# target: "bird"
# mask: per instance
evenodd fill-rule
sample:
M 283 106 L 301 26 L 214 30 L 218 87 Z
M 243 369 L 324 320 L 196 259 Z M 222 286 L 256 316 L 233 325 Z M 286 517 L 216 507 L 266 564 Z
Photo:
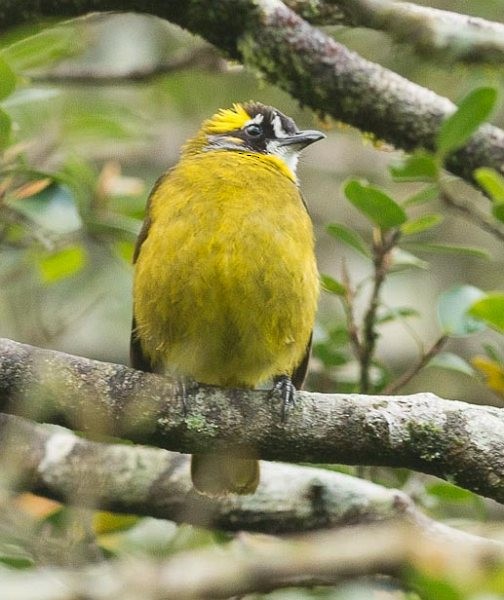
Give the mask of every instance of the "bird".
M 295 390 L 301 388 L 307 371 L 319 291 L 319 276 L 315 257 L 313 225 L 299 187 L 296 171 L 300 151 L 326 136 L 318 130 L 299 130 L 295 121 L 275 108 L 251 100 L 221 109 L 203 123 L 198 133 L 182 147 L 179 162 L 157 180 L 148 198 L 145 218 L 134 251 L 133 316 L 130 349 L 131 365 L 140 370 L 165 374 L 182 380 L 230 388 L 253 388 L 270 382 L 273 396 L 282 399 L 282 415 L 293 402 Z M 195 454 L 191 461 L 192 484 L 197 492 L 211 497 L 254 493 L 259 483 L 259 462 L 254 458 L 238 458 L 223 454 Z

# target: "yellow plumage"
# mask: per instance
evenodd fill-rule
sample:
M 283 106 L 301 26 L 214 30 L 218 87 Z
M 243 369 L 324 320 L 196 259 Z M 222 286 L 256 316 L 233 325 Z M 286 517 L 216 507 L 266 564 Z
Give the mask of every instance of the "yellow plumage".
M 198 381 L 222 386 L 254 386 L 275 375 L 291 373 L 302 359 L 312 329 L 317 300 L 318 278 L 314 257 L 312 226 L 295 185 L 270 160 L 229 152 L 223 160 L 221 151 L 193 156 L 183 161 L 160 183 L 152 197 L 150 211 L 152 222 L 137 263 L 134 291 L 136 321 L 143 349 L 151 359 L 173 373 L 189 375 Z
M 151 195 L 147 231 L 142 240 L 136 264 L 134 284 L 134 314 L 141 350 L 154 370 L 192 378 L 200 382 L 222 386 L 253 387 L 275 376 L 291 375 L 303 361 L 312 331 L 319 289 L 311 222 L 297 187 L 295 175 L 281 158 L 269 154 L 231 149 L 203 149 L 209 132 L 225 133 L 239 127 L 249 115 L 242 107 L 238 110 L 235 105 L 236 117 L 224 123 L 225 114 L 219 113 L 213 122 L 207 121 L 199 135 L 186 146 L 180 162 L 158 182 Z M 256 489 L 258 473 L 255 461 L 239 461 L 228 459 L 228 484 L 216 483 L 216 494 L 222 486 L 242 494 Z M 253 469 L 244 469 L 243 481 L 239 481 L 239 463 L 251 463 Z M 212 479 L 211 457 L 205 457 L 205 473 Z

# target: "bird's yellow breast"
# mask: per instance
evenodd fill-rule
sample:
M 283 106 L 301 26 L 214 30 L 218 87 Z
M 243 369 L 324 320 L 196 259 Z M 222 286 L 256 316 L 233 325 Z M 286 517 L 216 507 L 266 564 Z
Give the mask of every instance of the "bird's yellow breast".
M 291 373 L 302 360 L 313 324 L 318 294 L 318 275 L 315 262 L 312 226 L 291 173 L 274 157 L 226 151 L 210 151 L 185 157 L 156 187 L 151 197 L 150 210 L 151 225 L 137 260 L 134 285 L 134 310 L 143 350 L 158 367 L 170 372 L 192 377 L 201 382 L 219 385 L 253 386 L 275 375 Z

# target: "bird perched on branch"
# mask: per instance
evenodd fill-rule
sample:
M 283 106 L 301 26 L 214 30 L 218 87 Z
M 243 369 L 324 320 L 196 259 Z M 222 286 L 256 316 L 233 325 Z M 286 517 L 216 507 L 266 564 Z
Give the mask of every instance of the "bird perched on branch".
M 273 379 L 273 396 L 281 398 L 283 409 L 293 401 L 295 388 L 301 387 L 306 373 L 319 288 L 311 221 L 298 187 L 296 168 L 299 153 L 306 146 L 324 137 L 319 131 L 298 129 L 294 121 L 272 107 L 250 102 L 222 110 L 204 122 L 198 134 L 184 146 L 179 163 L 159 179 L 150 194 L 146 217 L 135 248 L 134 302 L 131 347 L 132 366 L 142 370 L 159 372 L 218 386 L 251 388 Z M 258 460 L 213 454 L 192 456 L 192 481 L 198 492 L 213 496 L 231 493 L 246 494 L 254 492 L 259 482 Z

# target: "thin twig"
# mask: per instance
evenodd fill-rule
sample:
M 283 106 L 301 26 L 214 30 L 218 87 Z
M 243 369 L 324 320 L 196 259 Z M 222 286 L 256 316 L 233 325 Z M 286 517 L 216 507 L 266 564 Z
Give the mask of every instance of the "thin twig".
M 355 292 L 352 286 L 350 276 L 345 258 L 343 256 L 342 265 L 342 279 L 345 289 L 345 296 L 342 297 L 342 303 L 346 318 L 349 337 L 355 356 L 359 361 L 362 354 L 362 344 L 360 339 L 353 308 L 354 304 Z
M 477 225 L 477 226 L 491 234 L 499 240 L 504 242 L 504 228 L 500 226 L 497 221 L 485 213 L 481 211 L 475 206 L 459 200 L 454 197 L 446 188 L 441 188 L 440 199 L 447 206 L 456 210 L 467 220 Z
M 382 393 L 386 395 L 394 394 L 397 392 L 414 378 L 443 348 L 448 340 L 448 336 L 444 335 L 439 338 L 428 350 L 424 352 L 416 364 L 409 370 L 405 372 L 398 378 L 387 386 Z
M 376 330 L 376 316 L 379 305 L 379 298 L 382 286 L 384 282 L 390 266 L 389 258 L 391 250 L 396 246 L 400 236 L 400 230 L 394 230 L 388 234 L 380 230 L 375 230 L 373 245 L 373 258 L 374 270 L 373 287 L 370 298 L 368 308 L 364 317 L 363 328 L 363 340 L 361 345 L 360 364 L 360 393 L 368 393 L 370 389 L 370 367 L 372 362 L 378 336 Z

